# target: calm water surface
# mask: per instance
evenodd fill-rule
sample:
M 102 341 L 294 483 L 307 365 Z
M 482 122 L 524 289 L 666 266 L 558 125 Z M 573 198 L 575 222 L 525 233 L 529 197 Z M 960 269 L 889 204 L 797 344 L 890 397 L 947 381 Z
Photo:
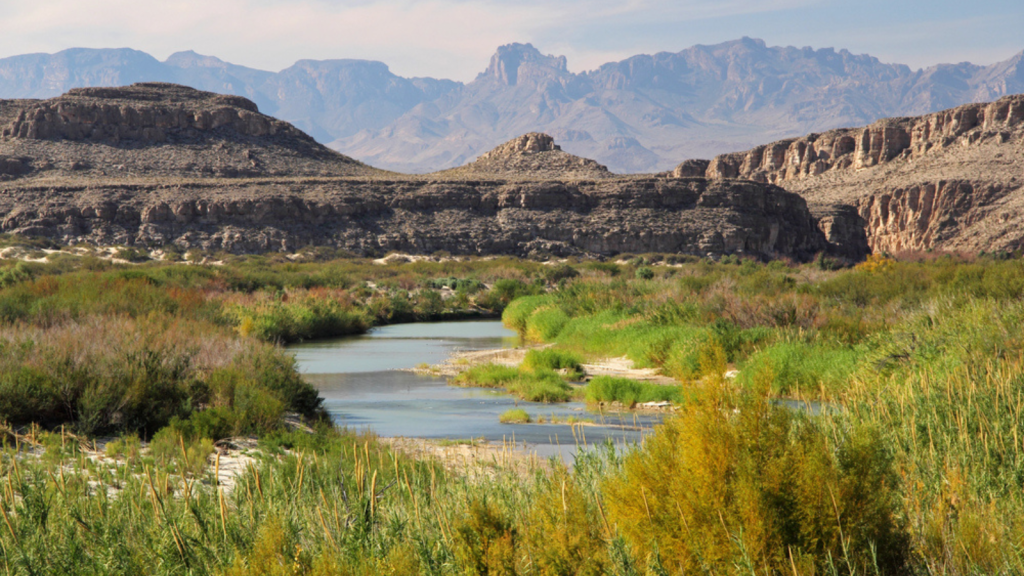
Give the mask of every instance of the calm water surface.
M 634 425 L 632 417 L 587 412 L 583 403 L 544 404 L 519 401 L 507 395 L 487 390 L 450 387 L 445 380 L 404 371 L 423 363 L 434 364 L 442 362 L 454 352 L 516 346 L 516 335 L 495 320 L 405 324 L 375 328 L 365 335 L 300 344 L 289 347 L 305 377 L 317 386 L 328 410 L 337 422 L 352 429 L 369 429 L 381 436 L 460 439 L 481 438 L 493 442 L 514 440 L 540 456 L 561 455 L 571 457 L 581 439 L 568 425 L 500 424 L 497 417 L 513 407 L 524 408 L 531 416 L 582 417 L 597 421 Z M 618 445 L 640 440 L 641 432 L 597 427 L 584 427 L 586 444 L 598 443 L 610 438 Z M 657 418 L 644 417 L 636 423 L 652 427 Z

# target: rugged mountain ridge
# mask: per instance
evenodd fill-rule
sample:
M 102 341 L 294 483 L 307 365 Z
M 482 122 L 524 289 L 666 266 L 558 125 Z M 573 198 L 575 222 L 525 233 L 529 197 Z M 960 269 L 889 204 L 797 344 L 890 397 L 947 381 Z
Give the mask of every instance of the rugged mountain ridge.
M 862 128 L 836 130 L 779 141 L 743 152 L 721 155 L 706 163 L 687 161 L 676 168 L 673 176 L 693 176 L 704 165 L 704 176 L 711 178 L 739 178 L 780 185 L 805 197 L 816 212 L 844 205 L 856 208 L 866 227 L 868 241 L 872 250 L 892 252 L 935 249 L 971 251 L 1014 250 L 1024 245 L 1024 95 L 1011 95 L 989 103 L 971 104 L 917 117 L 886 119 Z
M 531 45 L 516 44 L 500 47 L 486 71 L 457 92 L 412 110 L 377 132 L 370 131 L 337 141 L 334 147 L 375 164 L 414 172 L 427 165 L 455 165 L 469 160 L 481 150 L 512 135 L 535 130 L 552 134 L 573 154 L 593 158 L 616 171 L 637 172 L 666 169 L 681 158 L 739 149 L 787 135 L 870 122 L 885 116 L 925 113 L 971 101 L 988 99 L 1008 93 L 999 90 L 1024 91 L 1024 70 L 1015 59 L 1002 66 L 942 65 L 921 72 L 843 51 L 769 47 L 761 41 L 746 38 L 713 46 L 697 46 L 675 53 L 640 55 L 581 74 L 569 72 L 565 58 L 545 55 Z
M 461 172 L 408 176 L 375 170 L 327 149 L 289 124 L 261 115 L 254 103 L 236 96 L 221 96 L 175 85 L 146 83 L 123 88 L 80 89 L 51 100 L 0 101 L 0 194 L 0 231 L 51 238 L 63 243 L 122 244 L 252 252 L 299 249 L 311 245 L 333 246 L 366 256 L 396 250 L 415 253 L 496 254 L 612 255 L 623 252 L 676 252 L 705 255 L 736 253 L 806 259 L 829 247 L 801 197 L 772 185 L 744 181 L 615 176 L 593 161 L 562 153 L 549 135 L 528 134 L 504 144 Z
M 572 73 L 565 58 L 545 55 L 528 43 L 499 47 L 486 71 L 468 84 L 425 78 L 401 78 L 381 63 L 355 60 L 303 61 L 277 73 L 246 68 L 190 52 L 178 53 L 163 62 L 133 50 L 71 50 L 52 55 L 29 55 L 0 59 L 0 98 L 50 97 L 76 86 L 115 85 L 150 80 L 180 83 L 207 90 L 232 93 L 253 100 L 263 111 L 288 121 L 344 153 L 387 169 L 422 172 L 460 166 L 496 145 L 524 133 L 540 131 L 551 134 L 572 154 L 592 158 L 618 172 L 666 171 L 680 159 L 742 149 L 787 136 L 873 122 L 881 117 L 919 114 L 1024 91 L 1023 53 L 991 67 L 968 64 L 940 65 L 920 71 L 841 50 L 766 46 L 762 41 L 747 38 L 711 46 L 695 46 L 679 52 L 639 55 L 583 73 Z

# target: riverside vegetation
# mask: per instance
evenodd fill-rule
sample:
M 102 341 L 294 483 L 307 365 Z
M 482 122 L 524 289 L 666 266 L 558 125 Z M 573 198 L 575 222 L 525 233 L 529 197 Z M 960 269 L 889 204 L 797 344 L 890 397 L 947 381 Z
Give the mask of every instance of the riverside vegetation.
M 1019 257 L 874 259 L 838 271 L 826 260 L 806 266 L 734 260 L 656 265 L 657 255 L 622 263 L 571 263 L 557 267 L 512 260 L 375 265 L 349 260 L 303 264 L 247 259 L 217 267 L 152 264 L 125 266 L 87 260 L 2 265 L 0 417 L 9 422 L 0 463 L 0 573 L 11 574 L 681 574 L 1008 574 L 1024 572 L 1024 414 L 1024 264 Z M 390 451 L 370 437 L 335 429 L 322 419 L 319 400 L 274 341 L 360 330 L 376 322 L 435 317 L 470 306 L 496 311 L 527 340 L 555 344 L 516 369 L 479 368 L 479 378 L 503 387 L 516 380 L 547 380 L 550 390 L 574 394 L 565 383 L 584 359 L 622 355 L 680 380 L 657 396 L 681 405 L 642 445 L 625 453 L 599 449 L 582 454 L 573 467 L 464 477 Z M 219 486 L 204 457 L 214 440 L 248 432 L 261 436 L 254 463 L 229 486 Z M 582 390 L 587 400 L 632 403 L 652 398 L 652 385 L 597 378 Z M 88 458 L 79 441 L 98 434 L 119 435 L 108 459 Z M 287 431 L 280 422 L 286 412 L 300 413 L 314 426 L 314 432 Z M 813 413 L 783 408 L 777 398 L 820 400 L 822 409 Z M 434 289 L 452 278 L 477 287 L 473 293 Z

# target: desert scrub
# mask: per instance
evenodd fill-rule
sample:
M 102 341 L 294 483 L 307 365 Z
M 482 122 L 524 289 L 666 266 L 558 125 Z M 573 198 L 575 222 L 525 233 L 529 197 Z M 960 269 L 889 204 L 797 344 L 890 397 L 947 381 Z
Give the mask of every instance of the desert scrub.
M 262 293 L 250 296 L 236 298 L 225 308 L 225 315 L 243 336 L 250 336 L 269 341 L 293 342 L 312 338 L 362 333 L 370 326 L 370 321 L 361 311 L 357 310 L 347 293 L 320 289 L 311 291 L 300 291 L 289 294 L 272 294 Z
M 205 325 L 184 320 L 158 317 L 136 320 L 120 317 L 92 317 L 47 328 L 14 327 L 0 328 L 0 419 L 19 426 L 36 423 L 52 428 L 64 424 L 83 434 L 103 434 L 136 431 L 148 437 L 177 417 L 186 418 L 202 404 L 231 410 L 239 425 L 231 431 L 257 430 L 278 424 L 265 417 L 265 403 L 277 405 L 276 418 L 288 409 L 314 418 L 320 414 L 320 402 L 316 390 L 297 375 L 293 360 L 280 350 L 252 340 L 241 340 Z
M 665 422 L 645 443 L 644 450 L 629 454 L 620 473 L 609 476 L 603 485 L 609 518 L 638 549 L 639 555 L 659 554 L 670 574 L 697 570 L 726 571 L 735 566 L 746 566 L 774 573 L 826 573 L 830 565 L 843 566 L 851 573 L 872 573 L 876 564 L 882 575 L 905 572 L 911 556 L 899 498 L 897 474 L 876 432 L 867 427 L 855 427 L 832 442 L 816 423 L 792 411 L 772 406 L 761 393 L 733 405 L 723 398 L 705 398 L 700 404 Z
M 530 423 L 532 420 L 529 414 L 524 409 L 518 408 L 512 409 L 503 412 L 499 417 L 499 422 L 505 424 L 523 424 Z
M 585 389 L 585 398 L 588 403 L 605 403 L 618 402 L 630 409 L 639 403 L 668 401 L 680 405 L 685 399 L 682 386 L 660 385 L 623 378 L 607 376 L 597 376 L 588 383 Z

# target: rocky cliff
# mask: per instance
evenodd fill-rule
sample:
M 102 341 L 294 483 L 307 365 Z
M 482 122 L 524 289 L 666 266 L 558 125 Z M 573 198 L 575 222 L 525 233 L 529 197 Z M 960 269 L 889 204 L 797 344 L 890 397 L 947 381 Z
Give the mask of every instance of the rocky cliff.
M 161 84 L 141 84 L 127 88 L 78 90 L 49 101 L 0 101 L 0 232 L 50 237 L 64 243 L 162 245 L 239 252 L 293 250 L 310 245 L 332 246 L 367 255 L 395 250 L 418 253 L 495 254 L 613 255 L 624 252 L 673 252 L 706 255 L 738 253 L 807 259 L 828 246 L 801 197 L 769 184 L 742 181 L 616 176 L 596 162 L 562 152 L 549 135 L 533 133 L 514 139 L 461 169 L 422 177 L 380 172 L 328 150 L 290 125 L 261 115 L 250 101 Z
M 54 99 L 0 101 L 0 175 L 15 176 L 46 175 L 52 177 L 100 177 L 118 175 L 189 177 L 197 175 L 226 177 L 255 176 L 351 175 L 376 172 L 327 148 L 286 122 L 261 114 L 253 102 L 237 96 L 220 95 L 169 84 L 145 83 L 121 88 L 80 88 Z
M 863 221 L 871 249 L 890 252 L 931 249 L 972 251 L 1011 250 L 1024 245 L 1024 95 L 1014 95 L 990 103 L 966 105 L 920 117 L 886 119 L 862 128 L 836 130 L 780 141 L 743 152 L 718 156 L 709 162 L 703 174 L 711 178 L 740 178 L 782 186 L 805 197 L 816 213 L 838 206 L 854 207 Z M 692 175 L 700 166 L 690 160 L 677 168 L 674 175 Z
M 721 255 L 735 253 L 766 257 L 779 256 L 806 259 L 827 247 L 802 199 L 775 186 L 746 182 L 647 178 L 574 182 L 311 180 L 296 182 L 245 182 L 167 186 L 25 187 L 0 191 L 0 228 L 3 232 L 48 237 L 66 243 L 158 245 L 246 252 L 292 250 L 311 245 L 333 246 L 369 256 L 392 251 L 427 254 L 442 250 L 455 254 L 507 254 L 523 256 L 538 252 L 562 256 L 653 252 Z

